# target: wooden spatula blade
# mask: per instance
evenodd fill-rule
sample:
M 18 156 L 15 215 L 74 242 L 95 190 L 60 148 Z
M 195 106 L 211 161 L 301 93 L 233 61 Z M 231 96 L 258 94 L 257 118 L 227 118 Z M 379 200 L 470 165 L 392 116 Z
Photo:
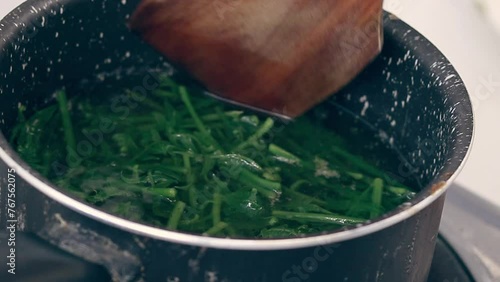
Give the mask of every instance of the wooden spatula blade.
M 187 70 L 210 91 L 227 99 L 290 117 L 298 116 L 347 84 L 381 51 L 382 33 L 382 0 L 292 0 L 280 1 L 258 0 L 202 0 L 190 1 L 168 0 L 143 0 L 132 17 L 130 23 L 131 29 L 139 33 L 146 41 L 163 54 L 172 62 Z

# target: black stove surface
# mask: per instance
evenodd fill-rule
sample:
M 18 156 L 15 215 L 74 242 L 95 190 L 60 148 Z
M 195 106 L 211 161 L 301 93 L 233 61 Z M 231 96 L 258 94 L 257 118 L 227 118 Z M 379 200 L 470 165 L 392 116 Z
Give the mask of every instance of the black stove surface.
M 429 276 L 428 282 L 470 282 L 475 281 L 472 277 L 469 271 L 463 262 L 460 258 L 452 248 L 443 238 L 439 237 L 436 246 Z

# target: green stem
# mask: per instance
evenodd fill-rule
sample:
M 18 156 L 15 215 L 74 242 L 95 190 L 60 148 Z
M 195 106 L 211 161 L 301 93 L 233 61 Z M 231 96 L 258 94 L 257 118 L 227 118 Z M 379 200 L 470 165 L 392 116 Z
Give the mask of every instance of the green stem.
M 175 199 L 177 195 L 177 190 L 173 188 L 155 188 L 151 190 L 151 193 L 161 196 L 171 199 Z
M 245 169 L 242 169 L 241 173 L 240 174 L 240 179 L 246 181 L 248 181 L 249 184 L 253 184 L 257 186 L 263 187 L 275 191 L 281 190 L 281 185 L 280 183 L 271 181 L 260 177 L 256 175 Z
M 414 193 L 406 188 L 400 187 L 388 186 L 390 187 L 387 187 L 388 190 L 393 193 L 401 196 L 409 193 Z
M 219 223 L 221 222 L 221 209 L 222 201 L 221 196 L 219 192 L 215 192 L 213 196 L 213 205 L 212 209 L 213 223 L 214 227 Z
M 285 192 L 307 201 L 320 205 L 326 205 L 326 202 L 318 199 L 316 197 L 312 197 L 308 195 L 295 191 L 291 189 L 287 189 L 285 188 L 284 190 Z
M 364 178 L 364 175 L 360 173 L 350 172 L 345 173 L 350 176 L 355 180 L 360 180 Z
M 272 200 L 276 199 L 280 196 L 281 192 L 281 184 L 277 182 L 269 181 L 271 180 L 264 179 L 256 175 L 245 169 L 241 169 L 239 176 L 239 181 L 255 188 L 261 193 Z
M 212 114 L 207 114 L 203 116 L 201 116 L 201 120 L 208 122 L 213 121 L 219 121 L 225 117 L 229 117 L 234 118 L 238 117 L 243 114 L 243 111 L 227 111 L 222 113 L 224 116 L 218 113 Z
M 372 185 L 373 189 L 372 194 L 372 202 L 374 206 L 372 210 L 371 209 L 370 217 L 373 218 L 379 216 L 379 212 L 381 207 L 382 202 L 383 184 L 384 186 L 383 180 L 379 178 L 375 178 L 373 181 Z
M 67 98 L 65 92 L 61 90 L 56 93 L 56 99 L 58 102 L 63 124 L 65 139 L 68 152 L 68 156 L 72 152 L 76 152 L 76 142 L 72 124 L 71 119 L 68 108 L 68 103 Z
M 186 206 L 186 205 L 184 202 L 180 201 L 178 201 L 175 206 L 174 208 L 167 224 L 167 228 L 172 230 L 176 230 L 183 213 Z
M 182 101 L 183 101 L 198 129 L 209 140 L 216 149 L 220 149 L 221 148 L 217 141 L 212 137 L 199 117 L 194 108 L 189 97 L 189 93 L 188 93 L 186 88 L 182 86 L 179 89 Z
M 162 165 L 157 168 L 159 169 L 168 170 L 175 173 L 181 173 L 186 174 L 187 172 L 185 168 L 182 168 L 171 165 Z
M 186 174 L 187 178 L 191 173 L 192 168 L 191 165 L 190 158 L 188 153 L 184 153 L 182 154 L 183 158 L 184 167 Z
M 321 223 L 330 223 L 344 226 L 358 224 L 366 221 L 363 219 L 349 217 L 331 214 L 302 213 L 296 212 L 277 211 L 273 211 L 271 215 L 284 219 L 302 221 Z
M 356 196 L 354 200 L 353 199 L 348 210 L 346 214 L 351 214 L 357 210 L 360 205 L 362 205 L 362 201 L 366 198 L 368 198 L 370 190 L 371 189 L 367 188 L 360 194 Z
M 217 234 L 223 230 L 228 227 L 228 224 L 223 222 L 220 222 L 205 232 L 204 231 L 203 235 L 208 236 L 213 236 Z
M 260 128 L 251 136 L 245 141 L 241 143 L 237 146 L 235 147 L 234 151 L 238 151 L 243 149 L 255 142 L 271 129 L 274 125 L 274 123 L 273 119 L 269 118 L 266 119 L 266 120 Z
M 192 168 L 189 155 L 188 153 L 183 153 L 182 156 L 183 156 L 183 160 L 186 177 L 186 181 L 188 188 L 188 194 L 189 202 L 191 206 L 196 206 L 196 192 L 194 184 L 194 176 L 192 172 Z
M 386 174 L 383 173 L 383 172 L 372 166 L 365 161 L 358 157 L 344 150 L 337 146 L 331 146 L 331 151 L 337 155 L 348 161 L 353 165 L 364 172 L 369 174 L 374 177 L 380 177 Z
M 188 189 L 188 193 L 189 201 L 190 205 L 194 207 L 195 206 L 197 205 L 196 198 L 197 198 L 196 195 L 197 195 L 196 190 L 194 185 L 189 185 Z
M 268 149 L 270 153 L 274 154 L 275 156 L 283 158 L 287 160 L 289 160 L 289 162 L 296 163 L 300 163 L 301 161 L 301 159 L 293 154 L 278 146 L 274 144 L 270 144 Z

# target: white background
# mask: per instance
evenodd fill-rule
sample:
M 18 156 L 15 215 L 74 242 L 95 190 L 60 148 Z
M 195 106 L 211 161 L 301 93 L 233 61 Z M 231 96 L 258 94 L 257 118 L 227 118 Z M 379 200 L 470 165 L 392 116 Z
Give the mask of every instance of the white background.
M 414 27 L 427 37 L 449 58 L 463 78 L 472 97 L 475 109 L 476 127 L 475 143 L 469 161 L 456 182 L 500 207 L 500 57 L 500 0 L 385 0 L 385 8 L 394 13 Z M 1 1 L 0 6 L 0 16 L 1 18 L 24 0 Z

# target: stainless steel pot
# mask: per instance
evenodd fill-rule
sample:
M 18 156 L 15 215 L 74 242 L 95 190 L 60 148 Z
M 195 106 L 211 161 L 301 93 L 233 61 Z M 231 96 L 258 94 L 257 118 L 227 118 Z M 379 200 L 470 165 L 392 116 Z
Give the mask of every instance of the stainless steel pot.
M 283 281 L 289 282 L 310 281 L 425 281 L 428 275 L 447 187 L 460 170 L 469 151 L 473 132 L 472 108 L 465 87 L 458 74 L 442 54 L 420 34 L 392 15 L 384 18 L 385 46 L 381 56 L 349 86 L 316 109 L 312 113 L 331 120 L 331 127 L 345 136 L 357 152 L 373 157 L 373 161 L 404 183 L 421 189 L 415 199 L 373 222 L 317 236 L 278 240 L 245 240 L 210 238 L 163 230 L 113 216 L 69 196 L 35 172 L 15 153 L 8 141 L 17 113 L 18 103 L 24 103 L 32 111 L 51 101 L 53 91 L 63 86 L 70 88 L 87 79 L 106 79 L 105 73 L 123 73 L 130 69 L 169 69 L 168 64 L 159 55 L 127 30 L 126 21 L 139 1 L 33 0 L 23 4 L 0 22 L 0 172 L 1 178 L 0 221 L 7 224 L 12 210 L 15 215 L 15 233 L 34 233 L 56 247 L 107 268 L 116 281 Z M 15 207 L 8 211 L 9 181 L 15 177 Z M 212 7 L 207 7 L 207 13 L 214 12 Z M 1 239 L 1 245 L 9 241 Z

